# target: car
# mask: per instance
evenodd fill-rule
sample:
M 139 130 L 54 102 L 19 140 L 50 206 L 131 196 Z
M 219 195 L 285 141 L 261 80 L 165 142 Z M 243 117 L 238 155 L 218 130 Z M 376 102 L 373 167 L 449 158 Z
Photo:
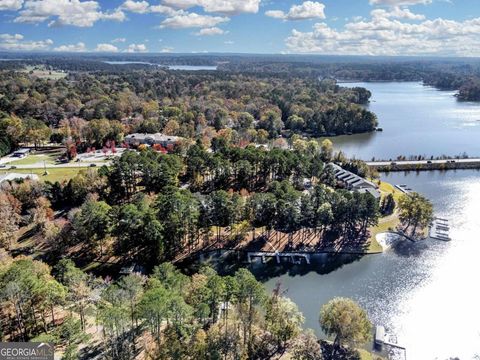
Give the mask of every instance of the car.
M 427 164 L 432 164 L 432 162 L 433 161 L 429 160 L 428 159 Z
M 97 165 L 93 163 L 88 166 L 92 167 L 96 167 Z
M 392 165 L 394 166 L 398 164 L 395 162 L 391 162 L 391 166 Z
M 16 169 L 18 168 L 15 166 L 11 166 L 10 169 L 13 169 L 11 170 Z
M 6 165 L 4 164 L 0 164 L 0 168 L 6 168 Z

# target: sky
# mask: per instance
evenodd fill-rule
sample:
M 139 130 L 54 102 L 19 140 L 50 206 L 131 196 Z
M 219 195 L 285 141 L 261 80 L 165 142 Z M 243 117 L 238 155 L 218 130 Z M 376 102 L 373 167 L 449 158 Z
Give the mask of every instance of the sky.
M 371 55 L 394 56 L 398 55 L 459 56 L 480 56 L 480 0 L 323 0 L 319 1 L 263 0 L 0 0 L 0 51 L 102 52 L 159 53 L 234 53 Z

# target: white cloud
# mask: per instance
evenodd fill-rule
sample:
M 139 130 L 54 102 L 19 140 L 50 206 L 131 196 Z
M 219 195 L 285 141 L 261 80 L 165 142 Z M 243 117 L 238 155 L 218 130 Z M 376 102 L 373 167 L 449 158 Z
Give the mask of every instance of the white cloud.
M 197 6 L 202 7 L 204 11 L 225 14 L 229 15 L 233 15 L 241 13 L 257 13 L 259 9 L 260 1 L 262 0 L 163 0 L 163 3 L 168 6 L 171 6 L 176 8 L 185 9 Z
M 87 51 L 86 46 L 83 42 L 78 42 L 80 43 L 67 45 L 62 45 L 58 47 L 54 48 L 54 51 L 63 52 L 85 52 Z
M 113 21 L 122 22 L 126 20 L 126 16 L 124 12 L 118 9 L 113 12 L 107 13 L 102 13 L 101 16 L 101 20 L 109 20 Z
M 228 41 L 224 41 L 224 44 L 229 45 L 233 45 L 234 43 L 234 41 L 230 40 L 226 40 Z
M 148 50 L 145 44 L 130 44 L 125 51 L 129 53 L 145 52 L 149 51 Z
M 270 17 L 282 19 L 287 20 L 304 20 L 317 18 L 321 19 L 325 19 L 325 12 L 324 14 L 325 5 L 319 2 L 306 1 L 299 5 L 293 5 L 287 13 L 280 10 L 271 10 L 266 12 L 265 14 Z
M 117 47 L 111 44 L 105 43 L 100 43 L 99 45 L 98 43 L 95 49 L 96 52 L 118 52 L 119 50 Z
M 415 14 L 407 8 L 402 8 L 398 7 L 394 7 L 388 11 L 384 9 L 376 9 L 371 12 L 372 17 L 377 18 L 394 18 L 414 20 L 424 20 L 426 17 L 420 14 Z
M 150 6 L 148 2 L 146 1 L 139 1 L 127 0 L 119 7 L 123 10 L 129 11 L 131 12 L 143 14 L 148 12 Z
M 20 34 L 0 34 L 0 41 L 16 41 L 23 40 L 24 36 Z
M 173 9 L 170 7 L 162 5 L 152 5 L 151 7 L 150 5 L 149 11 L 152 13 L 159 13 L 169 15 L 173 15 L 183 11 L 178 11 Z
M 229 21 L 229 18 L 225 17 L 212 16 L 204 15 L 200 15 L 196 13 L 181 13 L 168 18 L 163 21 L 160 26 L 162 28 L 200 28 L 213 27 L 218 24 Z
M 122 21 L 126 19 L 125 15 L 121 10 L 117 10 L 111 13 L 104 13 L 100 11 L 100 7 L 98 1 L 62 0 L 26 0 L 23 7 L 18 17 L 13 21 L 19 23 L 38 23 L 50 20 L 49 26 L 56 26 L 69 25 L 81 27 L 91 27 L 96 22 L 100 20 L 107 20 Z
M 172 47 L 165 47 L 161 49 L 160 52 L 163 53 L 170 53 L 175 49 Z
M 212 27 L 208 28 L 204 28 L 197 32 L 195 35 L 200 36 L 207 36 L 222 35 L 226 33 L 224 30 L 217 27 Z
M 162 5 L 150 5 L 150 3 L 144 0 L 142 1 L 127 0 L 120 6 L 119 10 L 121 10 L 140 14 L 151 13 L 158 13 L 167 15 L 171 16 L 183 11 L 174 9 L 168 6 Z
M 122 43 L 126 42 L 126 38 L 117 38 L 111 41 L 113 43 Z
M 294 30 L 286 40 L 286 45 L 289 52 L 302 53 L 365 55 L 445 55 L 468 56 L 480 56 L 480 17 L 463 21 L 456 21 L 439 18 L 432 20 L 410 21 L 421 19 L 417 14 L 413 20 L 411 15 L 397 13 L 394 8 L 392 12 L 384 11 L 385 12 L 372 11 L 372 19 L 351 22 L 346 24 L 342 31 L 330 27 L 324 23 L 318 23 L 314 25 L 312 31 L 306 32 Z
M 0 0 L 0 11 L 5 10 L 9 10 L 13 11 L 18 10 L 22 7 L 24 0 Z
M 369 1 L 371 5 L 387 5 L 392 6 L 409 5 L 428 4 L 432 3 L 432 0 L 371 0 Z
M 0 50 L 23 51 L 48 50 L 53 43 L 51 39 L 36 41 L 29 41 L 25 40 L 23 35 L 19 34 L 0 34 Z
M 265 15 L 269 17 L 281 19 L 285 19 L 286 17 L 286 15 L 284 11 L 278 10 L 270 10 L 265 12 Z

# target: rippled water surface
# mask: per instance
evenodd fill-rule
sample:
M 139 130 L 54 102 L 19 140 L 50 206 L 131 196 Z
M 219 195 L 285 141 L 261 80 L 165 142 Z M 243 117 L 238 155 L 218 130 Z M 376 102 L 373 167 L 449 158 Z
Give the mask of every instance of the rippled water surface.
M 354 155 L 358 158 L 369 160 L 373 157 L 385 159 L 395 158 L 399 155 L 409 156 L 414 155 L 439 156 L 445 154 L 454 156 L 465 152 L 471 156 L 480 156 L 480 103 L 463 102 L 457 101 L 454 92 L 437 90 L 431 87 L 426 87 L 419 83 L 410 82 L 392 83 L 346 83 L 340 85 L 349 87 L 360 86 L 369 89 L 373 95 L 368 109 L 377 114 L 380 125 L 385 131 L 376 133 L 336 137 L 332 139 L 337 149 L 342 149 L 349 155 Z
M 306 325 L 321 333 L 318 323 L 319 307 L 335 296 L 345 296 L 354 298 L 364 307 L 375 324 L 381 324 L 397 335 L 399 343 L 408 347 L 408 360 L 445 359 L 455 356 L 465 359 L 473 359 L 475 354 L 480 354 L 480 260 L 480 171 L 466 171 L 448 172 L 396 173 L 384 176 L 384 180 L 396 184 L 407 184 L 433 201 L 438 215 L 450 219 L 452 241 L 447 243 L 430 239 L 417 244 L 402 242 L 382 255 L 367 256 L 342 266 L 342 259 L 318 259 L 311 269 L 294 267 L 289 269 L 273 267 L 258 269 L 266 281 L 267 288 L 272 289 L 279 281 L 287 291 L 287 295 L 295 301 L 306 316 Z

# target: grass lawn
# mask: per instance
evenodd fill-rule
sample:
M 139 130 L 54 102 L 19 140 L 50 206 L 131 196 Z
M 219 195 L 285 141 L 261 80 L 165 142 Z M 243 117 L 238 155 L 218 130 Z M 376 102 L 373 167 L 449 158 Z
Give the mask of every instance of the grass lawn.
M 64 78 L 68 75 L 66 72 L 56 71 L 52 70 L 52 71 L 47 70 L 45 67 L 41 66 L 28 66 L 23 70 L 21 71 L 25 72 L 29 74 L 40 78 L 54 80 L 58 80 Z
M 9 172 L 12 172 L 26 174 L 34 174 L 38 175 L 41 181 L 47 181 L 54 182 L 58 181 L 60 182 L 69 180 L 74 177 L 82 170 L 86 170 L 86 168 L 78 168 L 72 167 L 66 168 L 57 168 L 51 168 L 47 169 L 49 175 L 44 175 L 44 168 L 36 169 L 15 169 Z
M 382 194 L 387 195 L 390 193 L 392 193 L 394 197 L 394 200 L 397 202 L 403 194 L 399 189 L 395 188 L 392 184 L 382 181 L 381 180 L 380 187 L 380 192 L 381 190 Z
M 27 157 L 7 163 L 10 165 L 30 165 L 39 163 L 40 164 L 44 162 L 44 160 L 46 164 L 54 164 L 55 162 L 56 156 L 55 156 L 43 154 L 41 155 L 28 155 Z
M 360 355 L 360 359 L 363 360 L 378 360 L 376 359 L 384 360 L 383 358 L 377 355 L 371 355 L 373 354 L 363 349 L 358 349 L 358 351 Z
M 376 235 L 390 230 L 391 229 L 395 229 L 400 222 L 397 214 L 396 213 L 379 219 L 379 223 L 377 226 L 370 228 L 370 242 L 369 247 L 367 251 L 369 253 L 382 252 L 383 249 L 376 239 Z M 380 184 L 380 190 L 382 194 L 382 198 L 386 196 L 391 193 L 393 196 L 396 203 L 398 203 L 398 201 L 403 194 L 400 190 L 396 189 L 393 185 L 382 181 Z

